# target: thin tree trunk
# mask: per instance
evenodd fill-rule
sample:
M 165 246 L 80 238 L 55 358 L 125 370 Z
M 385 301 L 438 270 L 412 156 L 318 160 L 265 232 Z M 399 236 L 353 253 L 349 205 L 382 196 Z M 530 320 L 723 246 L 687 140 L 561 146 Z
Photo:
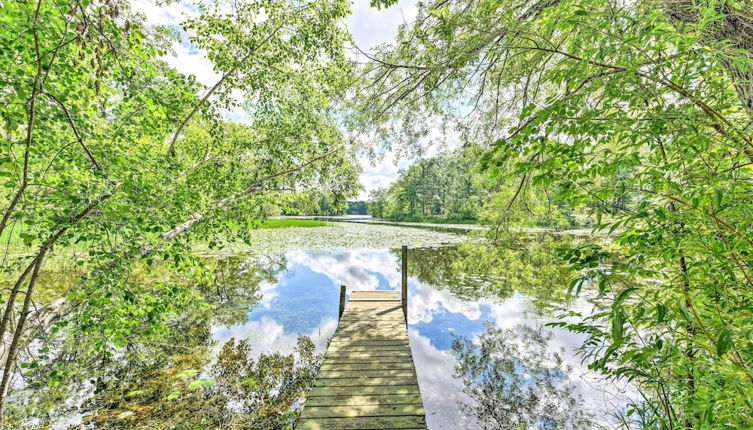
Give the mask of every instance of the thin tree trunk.
M 214 211 L 221 210 L 236 204 L 249 195 L 261 192 L 278 191 L 290 191 L 283 188 L 265 188 L 264 185 L 271 180 L 302 170 L 307 167 L 331 156 L 336 150 L 333 150 L 305 162 L 293 168 L 267 176 L 257 180 L 248 188 L 220 200 L 208 208 L 189 217 L 186 221 L 163 233 L 158 238 L 163 242 L 169 242 L 199 224 L 211 218 Z M 66 316 L 81 304 L 82 300 L 71 301 L 64 297 L 50 304 L 31 313 L 25 320 L 33 323 L 24 326 L 22 336 L 27 339 L 33 339 L 45 332 L 57 321 Z M 68 293 L 83 289 L 100 271 L 94 271 L 84 276 L 73 286 L 69 289 Z M 141 248 L 139 252 L 125 259 L 129 261 L 135 261 L 148 255 L 158 250 L 158 246 L 146 246 Z M 0 349 L 0 363 L 6 363 L 9 359 L 6 349 Z M 17 327 L 15 331 L 20 332 L 21 328 Z M 7 341 L 4 337 L 1 341 Z
M 3 373 L 0 382 L 0 427 L 2 427 L 3 412 L 11 377 L 14 367 L 19 345 L 23 335 L 26 322 L 30 313 L 31 302 L 35 287 L 45 256 L 64 233 L 73 225 L 84 219 L 103 202 L 113 196 L 121 184 L 116 184 L 111 191 L 103 195 L 88 205 L 80 212 L 69 220 L 51 236 L 39 250 L 33 262 L 33 271 L 26 289 L 24 302 L 8 348 L 3 347 L 1 354 L 3 358 Z M 19 287 L 28 272 L 26 270 L 17 283 Z
M 686 355 L 690 367 L 687 373 L 686 378 L 689 390 L 689 396 L 691 400 L 695 397 L 696 392 L 695 369 L 695 352 L 693 346 L 693 339 L 695 335 L 695 327 L 692 322 L 688 321 L 685 328 L 688 339 L 686 343 Z M 689 314 L 692 312 L 692 300 L 690 294 L 690 287 L 687 263 L 685 256 L 681 254 L 680 261 L 680 266 L 681 272 L 683 293 L 685 302 L 684 304 Z M 698 422 L 698 413 L 688 414 L 686 411 L 685 422 L 685 429 L 692 429 L 694 426 L 691 417 L 695 417 Z
M 168 149 L 168 155 L 174 158 L 177 139 L 184 128 L 191 120 L 198 111 L 221 86 L 225 81 L 227 79 L 236 72 L 239 67 L 239 65 L 244 63 L 256 52 L 262 47 L 279 31 L 283 24 L 280 24 L 243 58 L 240 61 L 237 65 L 233 67 L 227 72 L 211 87 L 197 104 L 193 108 L 180 124 L 174 134 Z

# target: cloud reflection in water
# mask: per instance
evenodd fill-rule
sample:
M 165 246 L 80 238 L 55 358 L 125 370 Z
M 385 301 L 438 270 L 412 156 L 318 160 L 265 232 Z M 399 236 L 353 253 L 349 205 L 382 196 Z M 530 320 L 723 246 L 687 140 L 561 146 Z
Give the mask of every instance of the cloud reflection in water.
M 247 322 L 232 326 L 216 326 L 212 331 L 214 339 L 222 343 L 233 337 L 248 339 L 255 353 L 277 351 L 288 353 L 292 351 L 298 334 L 310 336 L 320 351 L 324 351 L 328 340 L 336 329 L 339 291 L 339 284 L 348 285 L 348 291 L 359 290 L 398 288 L 400 282 L 399 261 L 395 253 L 385 250 L 342 250 L 330 252 L 297 250 L 286 253 L 288 265 L 276 284 L 269 283 L 262 285 L 260 302 L 249 311 Z M 491 320 L 499 328 L 509 328 L 521 325 L 538 327 L 551 320 L 528 312 L 531 302 L 524 294 L 517 292 L 505 299 L 491 297 L 469 300 L 458 298 L 444 285 L 430 285 L 411 276 L 409 283 L 409 334 L 429 427 L 433 429 L 474 428 L 472 421 L 462 417 L 458 403 L 470 401 L 463 391 L 463 383 L 454 377 L 455 359 L 450 350 L 454 335 L 475 339 L 485 330 L 484 323 Z M 553 329 L 554 335 L 549 347 L 553 352 L 564 348 L 563 359 L 575 369 L 568 377 L 589 408 L 599 411 L 614 411 L 623 406 L 631 388 L 606 386 L 580 365 L 580 358 L 573 353 L 584 337 L 561 329 Z

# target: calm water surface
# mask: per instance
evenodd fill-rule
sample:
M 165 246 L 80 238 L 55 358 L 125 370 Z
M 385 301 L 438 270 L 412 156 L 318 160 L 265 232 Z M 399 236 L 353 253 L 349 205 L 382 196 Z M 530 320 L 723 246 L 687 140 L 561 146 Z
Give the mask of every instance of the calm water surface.
M 489 273 L 495 264 L 509 264 L 504 261 L 488 262 L 473 270 L 471 264 L 458 265 L 457 244 L 441 246 L 436 243 L 429 247 L 412 248 L 409 257 L 409 334 L 429 429 L 456 429 L 477 427 L 472 418 L 465 417 L 458 404 L 472 402 L 463 392 L 463 382 L 455 376 L 455 359 L 450 348 L 456 335 L 474 339 L 486 330 L 487 321 L 500 328 L 514 328 L 522 325 L 539 327 L 554 319 L 554 314 L 564 306 L 557 298 L 564 287 L 558 279 L 551 279 L 551 285 L 539 286 L 535 296 L 516 290 L 513 281 Z M 356 290 L 396 290 L 400 284 L 399 250 L 385 246 L 377 239 L 360 248 L 318 245 L 308 248 L 302 238 L 296 247 L 280 248 L 276 255 L 283 263 L 275 281 L 263 281 L 259 287 L 259 301 L 249 309 L 245 323 L 230 325 L 214 325 L 212 335 L 218 346 L 232 338 L 249 340 L 256 354 L 275 351 L 288 352 L 293 350 L 298 335 L 310 336 L 321 352 L 337 328 L 339 285 L 346 285 L 349 293 Z M 610 414 L 623 409 L 631 390 L 602 382 L 584 368 L 574 350 L 582 343 L 584 337 L 564 330 L 547 328 L 553 335 L 547 348 L 560 353 L 573 370 L 562 376 L 576 387 L 575 393 L 583 397 L 583 407 L 589 409 L 600 420 L 608 423 Z M 566 306 L 588 311 L 589 303 L 583 300 Z M 549 299 L 553 302 L 551 307 L 540 305 Z M 415 229 L 396 229 L 407 232 Z

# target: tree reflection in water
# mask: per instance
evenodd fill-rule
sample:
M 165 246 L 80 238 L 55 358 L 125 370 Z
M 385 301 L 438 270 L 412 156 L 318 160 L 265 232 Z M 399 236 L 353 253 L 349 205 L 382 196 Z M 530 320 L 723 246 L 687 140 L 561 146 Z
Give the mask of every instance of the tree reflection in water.
M 536 237 L 512 238 L 503 245 L 494 245 L 487 243 L 477 243 L 428 248 L 409 248 L 409 275 L 426 284 L 448 289 L 454 296 L 466 300 L 477 300 L 484 297 L 509 298 L 516 291 L 524 294 L 532 300 L 534 311 L 545 312 L 565 304 L 569 298 L 566 291 L 572 273 L 568 266 L 557 256 L 560 248 L 573 242 L 572 238 L 541 235 Z M 400 250 L 392 251 L 398 255 Z
M 460 406 L 462 410 L 476 419 L 484 430 L 535 429 L 593 429 L 592 417 L 584 410 L 582 398 L 574 392 L 575 388 L 568 380 L 569 367 L 564 364 L 560 354 L 550 352 L 547 347 L 552 334 L 541 329 L 522 325 L 511 329 L 499 329 L 491 323 L 487 323 L 485 332 L 481 334 L 475 342 L 467 338 L 457 337 L 453 343 L 453 350 L 456 360 L 456 376 L 463 380 L 466 393 L 473 401 Z
M 125 345 L 106 349 L 88 348 L 91 340 L 78 338 L 75 318 L 67 322 L 68 327 L 45 339 L 42 347 L 49 359 L 25 370 L 25 390 L 20 390 L 8 409 L 7 429 L 92 427 L 99 429 L 162 429 L 263 428 L 289 428 L 297 418 L 300 401 L 311 385 L 322 360 L 310 339 L 300 336 L 293 354 L 277 353 L 255 354 L 246 340 L 225 342 L 218 354 L 210 332 L 213 326 L 234 324 L 246 320 L 249 309 L 259 301 L 262 282 L 275 283 L 288 262 L 282 257 L 252 259 L 236 256 L 224 260 L 206 259 L 192 269 L 190 276 L 170 275 L 164 280 L 193 298 L 158 322 L 137 318 Z M 105 327 L 112 315 L 104 308 L 99 311 L 101 324 Z M 151 293 L 153 278 L 143 287 Z M 57 384 L 48 383 L 57 377 Z

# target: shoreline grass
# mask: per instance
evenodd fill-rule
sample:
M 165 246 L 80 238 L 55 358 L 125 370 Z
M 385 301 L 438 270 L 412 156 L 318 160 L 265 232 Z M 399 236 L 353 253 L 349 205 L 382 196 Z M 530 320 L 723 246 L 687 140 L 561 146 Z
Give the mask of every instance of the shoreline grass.
M 263 220 L 259 226 L 260 229 L 273 229 L 277 228 L 300 227 L 321 227 L 329 225 L 326 222 L 317 220 L 289 219 L 267 219 Z

